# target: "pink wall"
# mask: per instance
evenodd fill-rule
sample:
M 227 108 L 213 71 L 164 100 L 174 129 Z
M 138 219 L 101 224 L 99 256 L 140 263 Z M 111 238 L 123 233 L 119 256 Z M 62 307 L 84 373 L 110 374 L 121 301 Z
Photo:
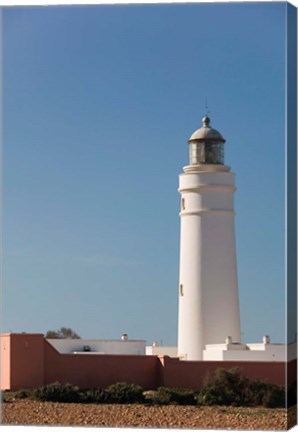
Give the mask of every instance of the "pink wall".
M 44 378 L 44 336 L 41 334 L 10 334 L 11 341 L 10 354 L 11 368 L 10 375 L 11 385 L 11 389 L 29 388 L 42 385 Z
M 207 373 L 213 374 L 218 367 L 228 369 L 238 366 L 248 378 L 262 378 L 276 384 L 285 385 L 287 375 L 288 384 L 296 380 L 297 373 L 297 362 L 293 361 L 289 363 L 286 376 L 286 364 L 281 362 L 191 361 L 180 361 L 176 358 L 151 356 L 115 355 L 99 355 L 59 354 L 44 338 L 42 334 L 10 334 L 1 336 L 1 358 L 2 362 L 1 379 L 1 389 L 8 389 L 15 390 L 23 388 L 33 388 L 56 381 L 72 383 L 82 388 L 105 387 L 116 382 L 124 382 L 138 384 L 147 389 L 154 389 L 160 386 L 173 387 L 184 387 L 199 390 Z
M 0 339 L 1 355 L 1 366 L 0 364 L 1 372 L 1 377 L 0 375 L 1 383 L 1 389 L 10 389 L 10 374 L 11 370 L 10 363 L 10 335 L 8 334 L 3 334 Z
M 69 354 L 60 354 L 45 340 L 45 383 L 50 383 L 54 381 L 69 382 L 82 388 L 105 387 L 117 382 L 124 382 L 141 385 L 143 388 L 150 389 L 157 387 L 158 383 L 157 378 L 157 370 L 158 358 L 153 356 L 127 355 L 91 355 Z
M 208 372 L 211 376 L 217 368 L 223 368 L 228 369 L 236 367 L 240 367 L 242 370 L 244 375 L 251 379 L 259 378 L 266 379 L 272 383 L 280 385 L 285 385 L 286 381 L 286 364 L 282 362 L 268 362 L 216 361 L 180 361 L 178 359 L 165 356 L 161 360 L 164 366 L 163 381 L 163 385 L 167 387 L 189 387 L 198 390 L 201 388 L 205 377 Z M 296 360 L 289 363 L 289 382 L 294 382 L 296 375 Z

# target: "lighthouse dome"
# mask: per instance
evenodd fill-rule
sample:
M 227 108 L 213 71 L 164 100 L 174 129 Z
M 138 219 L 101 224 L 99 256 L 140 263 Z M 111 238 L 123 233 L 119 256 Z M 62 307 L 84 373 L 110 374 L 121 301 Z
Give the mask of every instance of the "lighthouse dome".
M 195 131 L 191 136 L 188 141 L 189 143 L 193 141 L 204 142 L 212 141 L 213 142 L 220 142 L 224 143 L 226 141 L 225 140 L 221 134 L 216 130 L 210 127 L 210 119 L 208 116 L 204 116 L 202 120 L 204 126 L 200 128 Z

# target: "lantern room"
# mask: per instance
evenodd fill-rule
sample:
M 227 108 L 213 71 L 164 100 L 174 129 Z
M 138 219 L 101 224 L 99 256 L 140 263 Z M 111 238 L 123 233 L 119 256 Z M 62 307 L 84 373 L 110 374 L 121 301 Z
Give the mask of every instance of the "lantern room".
M 225 140 L 219 132 L 214 129 L 210 127 L 210 118 L 206 116 L 202 118 L 203 126 L 192 134 L 189 140 L 190 160 L 190 165 L 212 164 L 223 165 L 224 163 L 224 146 Z

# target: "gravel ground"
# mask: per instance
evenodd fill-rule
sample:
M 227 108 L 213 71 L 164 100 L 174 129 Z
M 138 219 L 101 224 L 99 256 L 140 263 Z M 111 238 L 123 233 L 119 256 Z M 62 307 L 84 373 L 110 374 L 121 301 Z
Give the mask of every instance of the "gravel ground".
M 250 408 L 218 407 L 180 406 L 151 406 L 134 404 L 128 405 L 72 404 L 41 402 L 26 399 L 7 402 L 2 404 L 2 424 L 19 425 L 62 425 L 74 426 L 125 427 L 176 428 L 217 429 L 284 430 L 296 423 L 296 407 L 290 408 L 288 416 L 285 409 Z

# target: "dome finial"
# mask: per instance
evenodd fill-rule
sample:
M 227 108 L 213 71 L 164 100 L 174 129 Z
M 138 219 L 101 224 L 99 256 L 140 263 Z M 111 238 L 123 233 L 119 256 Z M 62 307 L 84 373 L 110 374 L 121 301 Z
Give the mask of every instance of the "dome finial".
M 209 127 L 210 123 L 210 118 L 206 115 L 205 115 L 202 120 L 203 124 L 203 127 Z

